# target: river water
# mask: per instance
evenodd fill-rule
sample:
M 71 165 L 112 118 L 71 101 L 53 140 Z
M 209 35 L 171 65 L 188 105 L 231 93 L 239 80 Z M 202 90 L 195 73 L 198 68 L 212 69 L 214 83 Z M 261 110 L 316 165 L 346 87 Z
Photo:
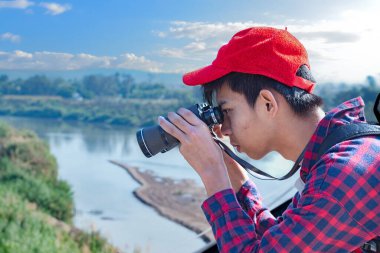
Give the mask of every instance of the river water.
M 148 159 L 141 152 L 135 138 L 136 129 L 129 129 L 121 127 L 76 123 L 42 119 L 11 117 L 0 117 L 1 120 L 18 129 L 30 129 L 49 144 L 51 152 L 56 158 L 59 169 L 59 177 L 69 183 L 73 189 L 76 212 L 74 222 L 77 227 L 86 230 L 97 230 L 113 244 L 123 251 L 128 253 L 138 250 L 143 253 L 149 253 L 194 252 L 206 244 L 193 232 L 161 216 L 150 207 L 143 204 L 133 196 L 133 190 L 140 186 L 124 170 L 108 161 L 114 160 L 145 169 L 153 170 L 157 175 L 178 179 L 191 178 L 201 185 L 199 177 L 183 159 L 176 148 L 164 154 L 160 154 Z M 264 181 L 253 179 L 258 186 L 268 207 L 273 208 L 295 193 L 294 184 L 296 176 L 284 181 Z M 254 165 L 271 173 L 283 174 L 292 167 L 292 163 L 283 159 L 277 154 L 272 153 L 260 161 L 251 161 Z

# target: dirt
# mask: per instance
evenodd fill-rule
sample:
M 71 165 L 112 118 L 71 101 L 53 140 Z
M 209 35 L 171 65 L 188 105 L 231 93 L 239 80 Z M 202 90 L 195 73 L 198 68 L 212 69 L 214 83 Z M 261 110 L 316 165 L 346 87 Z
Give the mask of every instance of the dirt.
M 142 202 L 154 208 L 160 215 L 180 224 L 197 233 L 204 241 L 208 242 L 214 239 L 211 229 L 201 209 L 201 204 L 207 197 L 205 190 L 194 182 L 195 181 L 189 179 L 175 180 L 170 178 L 157 176 L 151 170 L 143 171 L 136 167 L 129 166 L 121 162 L 113 161 L 109 161 L 112 163 L 119 166 L 127 171 L 141 186 L 134 191 L 134 195 Z

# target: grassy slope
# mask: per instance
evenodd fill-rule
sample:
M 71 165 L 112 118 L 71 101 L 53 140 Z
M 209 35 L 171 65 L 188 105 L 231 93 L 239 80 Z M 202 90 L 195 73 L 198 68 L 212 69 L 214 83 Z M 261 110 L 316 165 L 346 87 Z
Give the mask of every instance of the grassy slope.
M 18 132 L 0 121 L 0 252 L 15 252 L 19 253 L 34 252 L 68 252 L 72 253 L 79 252 L 118 252 L 112 247 L 97 233 L 85 233 L 75 228 L 71 225 L 73 214 L 73 204 L 72 193 L 68 184 L 64 181 L 57 179 L 57 167 L 55 159 L 50 153 L 48 147 L 31 132 Z

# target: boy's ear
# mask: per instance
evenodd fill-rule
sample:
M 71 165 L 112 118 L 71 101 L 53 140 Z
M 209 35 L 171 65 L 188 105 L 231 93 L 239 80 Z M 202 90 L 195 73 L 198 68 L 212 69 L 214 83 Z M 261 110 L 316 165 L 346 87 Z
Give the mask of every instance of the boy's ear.
M 258 99 L 260 104 L 259 106 L 264 106 L 266 111 L 271 115 L 273 116 L 277 113 L 278 109 L 278 103 L 274 94 L 269 90 L 264 89 L 260 91 Z

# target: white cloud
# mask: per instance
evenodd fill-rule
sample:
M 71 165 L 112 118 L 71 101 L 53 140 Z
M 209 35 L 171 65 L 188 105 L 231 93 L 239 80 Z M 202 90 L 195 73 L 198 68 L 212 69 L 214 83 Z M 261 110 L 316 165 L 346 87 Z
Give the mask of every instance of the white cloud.
M 152 31 L 153 33 L 154 34 L 159 37 L 161 38 L 165 38 L 167 36 L 165 32 L 159 31 Z
M 184 50 L 176 48 L 170 48 L 172 49 L 166 48 L 164 48 L 160 50 L 160 55 L 172 58 L 184 58 L 185 52 L 184 54 Z
M 67 4 L 62 5 L 57 3 L 47 2 L 41 2 L 40 5 L 41 6 L 47 9 L 46 13 L 52 15 L 58 15 L 63 13 L 71 9 L 71 5 Z
M 74 70 L 94 68 L 122 68 L 140 70 L 155 72 L 160 72 L 160 64 L 152 61 L 142 56 L 137 56 L 132 53 L 127 53 L 117 56 L 119 57 L 103 56 L 97 56 L 89 54 L 75 54 L 56 52 L 50 52 L 44 51 L 31 53 L 19 50 L 11 52 L 4 52 L 0 51 L 0 70 L 47 70 L 45 71 L 53 70 Z
M 17 51 L 14 51 L 14 58 L 17 59 L 32 59 L 33 57 L 33 55 L 29 53 L 19 50 L 15 50 Z
M 37 5 L 46 9 L 46 14 L 54 15 L 58 15 L 63 13 L 66 12 L 72 8 L 70 4 L 61 4 L 53 2 L 41 2 Z M 26 0 L 14 0 L 10 1 L 0 1 L 0 8 L 9 8 L 24 9 L 28 9 L 25 11 L 30 14 L 35 12 L 32 10 L 27 8 L 31 6 L 36 5 L 35 2 L 30 1 Z
M 0 1 L 0 8 L 10 8 L 25 9 L 29 7 L 30 6 L 34 5 L 34 2 L 33 2 L 26 0 L 14 0 L 12 1 Z
M 289 30 L 298 38 L 302 41 L 309 52 L 312 70 L 315 74 L 316 78 L 319 82 L 332 81 L 359 82 L 364 81 L 367 75 L 372 75 L 377 76 L 380 71 L 380 63 L 378 60 L 380 57 L 380 51 L 376 49 L 380 40 L 380 29 L 377 25 L 380 21 L 380 17 L 378 14 L 379 8 L 374 8 L 373 10 L 364 12 L 354 11 L 345 11 L 338 15 L 336 20 L 323 20 L 312 25 L 299 25 L 289 26 Z
M 161 64 L 159 64 L 148 59 L 147 59 L 143 56 L 136 56 L 135 54 L 131 53 L 127 53 L 121 55 L 111 63 L 114 67 L 119 68 L 133 69 L 140 70 L 144 70 L 152 72 L 161 72 L 160 68 Z
M 238 31 L 246 27 L 261 25 L 253 22 L 231 22 L 223 23 L 219 22 L 217 23 L 197 22 L 173 21 L 170 28 L 168 33 L 165 33 L 169 36 L 172 36 L 178 39 L 186 38 L 191 39 L 197 41 L 201 41 L 214 38 L 219 39 L 224 39 L 227 37 L 229 37 Z
M 20 42 L 21 38 L 19 35 L 14 34 L 7 32 L 8 33 L 0 34 L 0 40 L 9 41 L 14 42 L 12 43 Z
M 192 42 L 186 45 L 182 48 L 165 48 L 161 49 L 158 53 L 159 55 L 164 57 L 176 59 L 187 60 L 197 61 L 201 60 L 207 56 L 211 54 L 212 55 L 217 48 L 216 46 L 211 46 L 207 47 L 205 42 L 200 42 L 196 41 L 198 42 Z M 176 73 L 179 70 L 175 70 Z
M 197 42 L 192 42 L 184 47 L 184 49 L 189 50 L 193 52 L 197 52 L 206 50 L 207 49 L 206 44 L 205 42 L 201 41 L 195 41 Z
M 182 48 L 164 48 L 158 51 L 159 55 L 169 58 L 193 61 L 197 64 L 208 59 L 212 60 L 212 56 L 214 58 L 219 47 L 228 41 L 231 36 L 238 31 L 248 27 L 262 25 L 262 24 L 251 22 L 234 22 L 222 23 L 220 22 L 216 23 L 198 22 L 174 21 L 170 23 L 169 31 L 156 31 L 155 34 L 164 39 L 174 39 L 188 41 Z M 191 66 L 191 63 L 185 63 L 181 65 L 181 69 L 188 65 L 187 70 L 191 70 L 195 66 Z M 172 69 L 173 72 L 178 72 L 178 69 Z M 164 34 L 166 36 L 160 36 L 160 34 Z
M 308 51 L 312 70 L 319 82 L 331 81 L 338 82 L 359 82 L 365 80 L 367 75 L 379 76 L 380 70 L 380 50 L 378 50 L 378 44 L 380 40 L 380 26 L 376 26 L 380 21 L 380 3 L 369 10 L 362 11 L 352 10 L 346 10 L 336 14 L 334 19 L 315 21 L 311 22 L 293 19 L 285 20 L 283 24 L 269 24 L 250 22 L 238 22 L 216 23 L 177 21 L 171 22 L 169 29 L 160 32 L 166 36 L 161 38 L 168 40 L 172 39 L 184 42 L 182 47 L 160 49 L 160 55 L 169 58 L 185 59 L 189 61 L 181 63 L 181 69 L 188 71 L 210 64 L 216 56 L 217 50 L 231 38 L 233 34 L 245 28 L 255 26 L 270 26 L 283 29 L 287 27 L 288 31 L 294 35 L 304 44 Z M 173 73 L 178 70 L 172 69 Z

